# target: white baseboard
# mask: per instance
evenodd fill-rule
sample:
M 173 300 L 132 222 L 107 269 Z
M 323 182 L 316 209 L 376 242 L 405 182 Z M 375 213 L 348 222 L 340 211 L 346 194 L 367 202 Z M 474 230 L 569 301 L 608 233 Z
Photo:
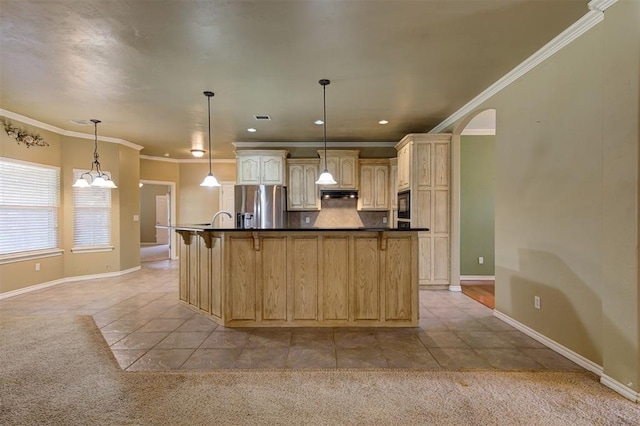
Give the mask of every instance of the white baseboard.
M 503 321 L 536 340 L 551 349 L 569 359 L 575 363 L 601 377 L 603 373 L 603 367 L 591 361 L 579 354 L 552 340 L 536 331 L 501 312 L 494 309 L 493 315 Z
M 613 390 L 628 399 L 635 402 L 640 402 L 640 393 L 608 376 L 603 373 L 603 367 L 591 361 L 577 353 L 550 339 L 545 336 L 501 312 L 494 310 L 493 315 L 553 350 L 589 371 L 599 376 L 601 384 Z
M 634 402 L 640 402 L 640 393 L 635 391 L 627 386 L 626 386 L 605 374 L 601 374 L 600 383 L 615 391 L 626 398 Z
M 23 294 L 66 283 L 85 280 L 89 280 L 114 277 L 124 275 L 142 269 L 138 266 L 126 270 L 107 273 L 67 277 L 43 283 L 34 285 L 0 294 L 0 300 L 17 296 Z
M 495 276 L 481 275 L 467 275 L 465 276 L 460 276 L 460 280 L 463 281 L 495 281 Z
M 460 292 L 462 291 L 462 287 L 459 285 L 449 285 L 449 291 L 456 292 Z

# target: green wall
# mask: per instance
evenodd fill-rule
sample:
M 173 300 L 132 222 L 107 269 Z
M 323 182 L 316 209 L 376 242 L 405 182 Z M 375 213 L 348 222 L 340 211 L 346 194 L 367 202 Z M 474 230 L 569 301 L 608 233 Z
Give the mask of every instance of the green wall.
M 461 177 L 460 224 L 460 275 L 465 276 L 493 276 L 495 272 L 494 267 L 494 202 L 495 136 L 462 136 L 460 146 L 460 173 Z M 484 258 L 484 264 L 477 263 L 479 256 Z

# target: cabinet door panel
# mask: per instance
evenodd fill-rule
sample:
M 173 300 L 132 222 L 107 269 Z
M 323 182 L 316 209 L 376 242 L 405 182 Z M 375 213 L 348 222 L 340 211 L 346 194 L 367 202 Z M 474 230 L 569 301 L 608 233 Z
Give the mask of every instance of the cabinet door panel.
M 434 165 L 435 169 L 435 186 L 449 186 L 449 143 L 438 143 L 434 145 L 435 157 Z
M 305 185 L 306 184 L 304 170 L 303 166 L 299 165 L 291 165 L 289 168 L 289 184 L 288 191 L 289 209 L 300 209 L 304 207 L 304 191 L 306 190 Z
M 324 297 L 324 306 L 323 308 L 324 320 L 348 320 L 348 314 L 349 249 L 349 237 L 341 237 L 339 238 L 325 238 L 323 241 L 323 254 L 324 260 L 323 265 L 327 265 L 324 269 L 323 279 Z
M 357 188 L 357 177 L 356 173 L 357 169 L 357 158 L 340 158 L 340 178 L 339 183 L 341 188 L 352 189 Z
M 293 272 L 292 274 L 293 278 L 294 303 L 293 316 L 293 320 L 313 320 L 317 319 L 318 311 L 318 242 L 317 238 L 294 238 L 293 243 L 293 253 L 291 253 Z
M 282 158 L 278 157 L 262 157 L 262 166 L 261 183 L 267 185 L 278 185 L 283 184 L 283 179 L 282 172 L 283 162 Z
M 255 320 L 256 293 L 255 289 L 256 277 L 254 242 L 252 238 L 229 238 L 227 247 L 229 251 L 229 269 L 227 272 L 227 279 L 229 292 L 230 314 L 230 320 Z
M 411 238 L 389 238 L 387 243 L 386 258 L 385 295 L 385 303 L 386 319 L 393 320 L 410 320 L 412 315 L 411 278 L 411 263 L 410 259 L 411 247 Z
M 389 168 L 386 166 L 375 166 L 375 177 L 374 181 L 375 187 L 374 191 L 375 197 L 373 208 L 378 209 L 388 209 L 389 207 L 388 189 L 389 185 Z
M 315 166 L 308 166 L 310 165 L 304 167 L 304 207 L 307 209 L 320 209 L 320 203 L 317 186 L 315 183 L 318 177 L 318 168 Z
M 369 165 L 362 165 L 361 168 L 361 176 L 360 183 L 359 200 L 361 209 L 370 209 L 374 208 L 375 203 L 374 202 L 374 167 Z
M 211 312 L 210 306 L 211 300 L 210 294 L 211 284 L 211 253 L 210 249 L 207 249 L 204 239 L 200 237 L 197 238 L 199 249 L 199 262 L 198 260 L 199 268 L 199 301 L 198 308 L 209 313 Z
M 380 295 L 379 280 L 379 273 L 378 238 L 355 238 L 355 297 L 354 316 L 356 320 L 378 320 L 380 316 L 379 293 Z
M 260 184 L 260 157 L 245 157 L 247 158 L 242 158 L 237 162 L 239 163 L 237 173 L 237 184 Z
M 416 148 L 417 153 L 417 174 L 418 186 L 431 186 L 431 144 L 418 144 Z
M 222 286 L 223 282 L 222 271 L 222 238 L 218 237 L 219 238 L 212 238 L 212 248 L 210 249 L 211 267 L 211 314 L 218 317 L 222 317 Z
M 287 299 L 286 294 L 287 290 L 286 271 L 287 267 L 286 262 L 286 238 L 263 238 L 261 243 L 262 265 L 262 317 L 266 320 L 286 320 L 286 305 Z

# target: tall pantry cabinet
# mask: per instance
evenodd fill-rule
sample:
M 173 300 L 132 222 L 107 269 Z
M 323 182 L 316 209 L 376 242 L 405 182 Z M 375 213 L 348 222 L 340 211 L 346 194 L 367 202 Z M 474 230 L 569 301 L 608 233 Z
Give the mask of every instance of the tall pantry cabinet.
M 411 200 L 411 228 L 429 228 L 429 231 L 419 232 L 419 284 L 421 288 L 438 289 L 447 288 L 450 283 L 450 152 L 451 134 L 408 134 L 395 147 L 398 152 L 398 190 L 410 190 Z

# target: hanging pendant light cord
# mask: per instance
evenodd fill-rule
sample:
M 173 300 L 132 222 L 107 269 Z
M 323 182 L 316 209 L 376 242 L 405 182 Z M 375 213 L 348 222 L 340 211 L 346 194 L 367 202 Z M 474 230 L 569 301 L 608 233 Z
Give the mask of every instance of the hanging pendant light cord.
M 327 154 L 326 121 L 326 84 L 323 84 L 323 119 L 324 141 L 324 148 L 325 154 L 324 156 L 325 170 L 329 170 L 327 168 Z
M 94 123 L 94 161 L 92 164 L 91 169 L 92 171 L 95 164 L 97 175 L 98 173 L 98 177 L 100 177 L 102 173 L 100 169 L 99 156 L 98 151 L 98 147 L 97 142 L 98 144 L 97 133 L 97 124 L 101 122 L 102 121 L 95 119 L 90 120 Z
M 208 136 L 209 158 L 209 174 L 212 174 L 212 165 L 211 144 L 211 123 L 210 104 L 210 100 L 212 95 L 213 97 L 213 93 L 208 92 L 204 92 L 207 97 L 208 103 Z

